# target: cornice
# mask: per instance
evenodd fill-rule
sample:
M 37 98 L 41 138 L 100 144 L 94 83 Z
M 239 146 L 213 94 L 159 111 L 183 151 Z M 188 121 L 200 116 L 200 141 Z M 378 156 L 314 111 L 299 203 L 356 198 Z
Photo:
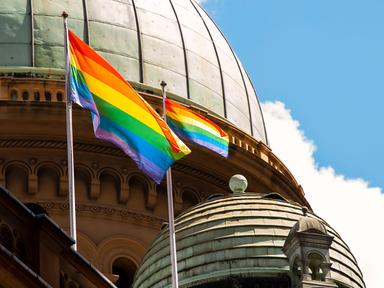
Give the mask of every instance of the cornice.
M 66 141 L 44 140 L 20 139 L 0 139 L 0 148 L 27 148 L 46 149 L 50 149 L 65 150 L 67 146 Z M 126 157 L 126 155 L 120 150 L 116 148 L 102 145 L 82 143 L 74 142 L 74 149 L 78 151 L 105 154 L 118 157 Z
M 24 148 L 45 149 L 62 150 L 66 150 L 67 146 L 66 141 L 42 140 L 18 139 L 0 139 L 0 148 Z M 227 188 L 227 182 L 223 179 L 221 179 L 210 174 L 179 162 L 176 162 L 172 167 L 177 171 L 183 172 L 196 177 L 207 181 L 221 188 Z M 75 151 L 85 152 L 109 155 L 109 156 L 124 157 L 128 158 L 121 150 L 111 146 L 107 146 L 94 144 L 82 143 L 75 142 L 74 147 Z
M 272 151 L 268 146 L 241 130 L 224 119 L 193 102 L 189 102 L 174 95 L 169 94 L 169 96 L 174 98 L 196 112 L 203 115 L 221 126 L 228 134 L 232 148 L 248 157 L 256 157 L 261 160 L 272 169 L 286 178 L 299 198 L 304 199 L 304 192 L 290 171 L 284 164 Z M 38 85 L 52 84 L 51 87 L 52 97 L 49 102 L 43 96 L 37 101 L 30 101 L 33 93 L 33 85 L 29 85 L 28 88 L 14 82 L 12 88 L 3 89 L 4 97 L 0 102 L 7 106 L 16 105 L 21 106 L 35 107 L 51 106 L 57 104 L 64 104 L 65 100 L 65 94 L 60 101 L 52 95 L 63 92 L 63 81 L 60 80 L 61 75 L 58 70 L 51 74 L 59 77 L 58 79 L 42 78 L 35 78 L 39 71 L 19 71 L 20 73 L 31 72 L 29 75 L 23 75 L 19 78 L 12 73 L 8 74 L 4 71 L 0 71 L 0 79 L 5 83 L 21 79 L 34 82 Z M 48 149 L 65 149 L 66 143 L 61 141 L 19 140 L 0 140 L 0 147 L 8 147 L 6 148 L 19 147 L 37 148 Z M 108 145 L 100 145 L 96 141 L 91 144 L 78 142 L 74 144 L 75 150 L 86 152 L 99 153 L 123 158 L 127 157 L 122 151 Z M 136 90 L 160 113 L 162 109 L 160 91 L 151 89 L 142 84 L 132 83 Z M 12 89 L 19 89 L 19 94 L 27 88 L 31 97 L 26 100 L 21 101 L 20 95 L 14 100 L 11 95 Z M 216 177 L 209 175 L 203 176 L 199 170 L 195 171 L 188 171 L 193 175 L 202 176 L 214 181 L 215 185 L 222 187 L 223 183 L 221 179 L 212 179 Z M 178 166 L 180 170 L 190 168 Z M 42 74 L 46 73 L 48 71 L 43 71 Z
M 81 202 L 76 204 L 76 211 L 78 215 L 82 216 L 86 216 L 106 218 L 112 218 L 119 221 L 132 223 L 138 225 L 144 225 L 148 226 L 152 228 L 160 229 L 163 223 L 167 221 L 165 218 L 150 215 L 127 209 L 108 206 L 86 204 Z M 37 201 L 36 203 L 41 206 L 50 214 L 58 214 L 69 213 L 69 206 L 67 202 L 55 201 Z

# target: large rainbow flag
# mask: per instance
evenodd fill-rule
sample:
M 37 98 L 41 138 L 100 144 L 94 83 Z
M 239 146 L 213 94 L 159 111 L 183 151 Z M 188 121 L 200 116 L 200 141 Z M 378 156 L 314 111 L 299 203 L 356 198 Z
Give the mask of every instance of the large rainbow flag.
M 173 132 L 156 112 L 108 62 L 100 56 L 73 33 L 69 31 L 70 74 L 69 79 L 71 87 L 71 97 L 74 102 L 86 109 L 90 110 L 96 137 L 109 141 L 122 149 L 127 155 L 133 159 L 141 170 L 153 179 L 156 183 L 160 183 L 167 169 L 177 160 L 190 153 L 189 149 Z
M 182 138 L 190 141 L 205 147 L 225 157 L 228 157 L 228 152 L 229 138 L 226 132 L 224 131 L 217 125 L 205 117 L 196 113 L 185 107 L 169 99 L 166 99 L 167 122 L 173 131 Z

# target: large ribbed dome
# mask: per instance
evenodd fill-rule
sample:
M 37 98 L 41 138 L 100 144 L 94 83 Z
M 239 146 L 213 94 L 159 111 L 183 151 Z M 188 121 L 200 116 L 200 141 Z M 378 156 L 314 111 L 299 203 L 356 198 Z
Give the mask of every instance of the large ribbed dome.
M 183 214 L 176 219 L 176 231 L 178 266 L 180 287 L 199 287 L 204 284 L 204 287 L 217 287 L 207 285 L 230 277 L 239 278 L 271 278 L 286 281 L 289 273 L 289 262 L 282 249 L 285 241 L 291 229 L 303 215 L 300 206 L 285 201 L 277 194 L 262 195 L 258 194 L 246 193 L 209 201 L 201 204 Z M 164 229 L 155 241 L 143 260 L 142 264 L 136 274 L 134 288 L 144 288 L 169 287 L 170 283 L 169 235 L 168 229 Z M 334 237 L 330 250 L 330 260 L 332 264 L 330 274 L 330 278 L 340 287 L 365 287 L 361 272 L 352 253 L 336 231 L 325 222 L 312 213 L 308 213 L 308 217 L 320 222 L 329 235 Z
M 2 52 L 0 58 L 0 66 L 17 66 L 55 68 L 63 68 L 63 27 L 61 13 L 65 9 L 69 14 L 69 27 L 112 63 L 128 80 L 144 84 L 157 89 L 161 80 L 167 81 L 170 92 L 199 104 L 211 111 L 226 118 L 238 127 L 262 141 L 266 144 L 266 134 L 261 111 L 255 91 L 250 80 L 238 59 L 219 30 L 203 9 L 193 0 L 67 0 L 20 0 L 0 2 L 0 48 Z

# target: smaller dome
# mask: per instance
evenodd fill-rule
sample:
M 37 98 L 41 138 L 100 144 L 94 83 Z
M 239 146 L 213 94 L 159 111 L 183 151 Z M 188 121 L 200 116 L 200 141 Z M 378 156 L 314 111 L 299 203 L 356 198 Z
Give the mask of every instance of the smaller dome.
M 307 216 L 307 208 L 303 206 L 302 210 L 304 214 L 304 216 L 299 219 L 294 225 L 291 229 L 287 237 L 286 243 L 287 242 L 289 242 L 294 236 L 297 232 L 305 232 L 321 234 L 328 235 L 327 230 L 324 224 L 322 223 L 316 218 L 311 217 Z
M 325 225 L 315 218 L 309 217 L 305 215 L 301 218 L 298 221 L 292 228 L 290 234 L 290 235 L 297 232 L 311 232 L 316 233 L 327 234 L 327 231 Z
M 312 218 L 305 216 L 300 219 L 297 224 L 298 228 L 297 232 L 319 232 L 323 234 L 327 234 L 327 232 L 325 226 L 317 219 Z
M 285 201 L 277 193 L 264 194 L 247 192 L 219 198 L 215 198 L 198 205 L 178 216 L 175 220 L 179 284 L 181 288 L 222 287 L 232 287 L 236 285 L 228 282 L 234 279 L 243 283 L 250 281 L 260 284 L 260 287 L 268 287 L 267 283 L 276 283 L 285 287 L 289 287 L 290 268 L 288 258 L 283 252 L 283 247 L 288 235 L 293 231 L 323 233 L 333 238 L 330 248 L 329 257 L 332 264 L 330 271 L 331 279 L 341 287 L 353 287 L 364 288 L 365 284 L 360 270 L 354 257 L 346 244 L 335 230 L 320 218 L 311 212 L 303 216 L 302 209 L 298 204 Z M 169 232 L 167 228 L 162 230 L 149 249 L 136 273 L 133 288 L 161 288 L 170 287 L 170 281 Z

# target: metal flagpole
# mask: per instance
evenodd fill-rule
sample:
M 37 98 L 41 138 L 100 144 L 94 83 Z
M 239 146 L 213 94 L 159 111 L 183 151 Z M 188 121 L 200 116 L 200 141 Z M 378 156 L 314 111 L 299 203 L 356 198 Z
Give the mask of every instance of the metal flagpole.
M 169 168 L 166 173 L 168 206 L 169 228 L 170 236 L 169 234 L 170 242 L 170 251 L 172 271 L 172 288 L 178 288 L 178 279 L 177 266 L 176 243 L 175 236 L 174 217 L 173 196 L 172 181 L 171 168 Z M 163 118 L 165 122 L 167 118 L 166 113 L 166 106 L 165 102 L 166 98 L 166 82 L 162 81 L 160 85 L 162 86 L 163 98 Z
M 72 114 L 72 103 L 70 95 L 69 76 L 70 63 L 69 54 L 68 31 L 67 20 L 68 14 L 64 11 L 62 14 L 64 25 L 65 41 L 64 39 L 65 57 L 65 83 L 66 105 L 66 119 L 67 141 L 68 174 L 69 213 L 70 215 L 70 236 L 74 239 L 75 243 L 73 244 L 72 249 L 76 251 L 77 249 L 76 217 L 75 195 L 74 172 L 73 142 Z

